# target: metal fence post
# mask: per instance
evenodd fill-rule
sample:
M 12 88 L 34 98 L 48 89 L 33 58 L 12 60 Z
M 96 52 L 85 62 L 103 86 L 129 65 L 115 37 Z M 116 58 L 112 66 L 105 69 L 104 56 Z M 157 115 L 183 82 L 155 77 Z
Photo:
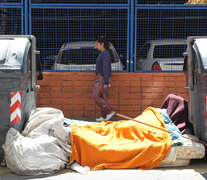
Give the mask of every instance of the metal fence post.
M 129 60 L 130 58 L 129 62 L 130 68 L 130 72 L 133 72 L 134 70 L 134 0 L 131 0 L 131 9 L 130 7 L 131 11 L 130 24 L 130 49 L 129 47 L 130 51 L 130 56 Z
M 25 28 L 24 29 L 25 33 L 23 34 L 28 35 L 28 0 L 24 0 L 24 13 L 25 17 L 24 15 L 25 19 L 24 20 L 25 24 Z

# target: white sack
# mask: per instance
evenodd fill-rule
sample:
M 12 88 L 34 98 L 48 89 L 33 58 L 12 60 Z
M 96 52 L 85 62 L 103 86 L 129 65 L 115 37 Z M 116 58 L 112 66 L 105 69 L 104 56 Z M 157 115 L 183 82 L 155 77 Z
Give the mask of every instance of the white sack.
M 58 129 L 64 129 L 63 125 L 64 121 L 64 116 L 61 110 L 60 110 L 53 108 L 45 107 L 47 108 L 37 108 L 31 111 L 31 113 L 26 125 L 22 133 L 25 136 L 35 137 L 40 135 L 43 134 L 49 134 L 54 131 L 54 127 L 57 129 L 56 125 L 57 127 L 58 125 Z M 65 136 L 64 134 L 60 134 L 58 133 L 65 132 L 67 131 L 61 131 L 57 130 L 56 131 L 54 135 L 61 138 Z M 56 123 L 55 125 L 53 124 Z M 64 142 L 64 139 L 63 140 Z
M 64 129 L 63 124 L 64 117 L 61 111 L 53 108 L 38 108 L 33 110 L 31 114 L 28 122 L 23 132 L 24 136 L 22 135 L 13 128 L 10 129 L 7 134 L 5 143 L 3 147 L 5 153 L 5 157 L 7 165 L 12 172 L 23 175 L 36 175 L 54 172 L 64 168 L 66 163 L 68 162 L 69 156 L 71 151 L 71 147 L 68 143 L 68 132 Z

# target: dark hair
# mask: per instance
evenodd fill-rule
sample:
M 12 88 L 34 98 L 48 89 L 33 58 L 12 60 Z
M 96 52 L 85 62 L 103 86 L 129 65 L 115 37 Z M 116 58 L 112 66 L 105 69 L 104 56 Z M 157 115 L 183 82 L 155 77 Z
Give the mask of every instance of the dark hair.
M 100 44 L 104 43 L 104 48 L 109 51 L 109 52 L 111 56 L 111 58 L 115 58 L 114 57 L 112 50 L 110 48 L 110 44 L 108 40 L 105 36 L 99 36 L 96 40 L 96 42 L 100 43 Z

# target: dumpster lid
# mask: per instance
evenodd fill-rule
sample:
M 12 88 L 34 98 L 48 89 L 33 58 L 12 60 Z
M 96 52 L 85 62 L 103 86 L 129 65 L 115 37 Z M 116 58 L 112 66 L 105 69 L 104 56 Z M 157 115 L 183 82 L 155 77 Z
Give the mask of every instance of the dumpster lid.
M 6 38 L 4 39 L 0 39 L 0 70 L 7 69 L 22 69 L 23 67 L 24 62 L 26 62 L 28 52 L 31 44 L 28 38 Z
M 198 38 L 200 39 L 196 39 L 193 46 L 194 50 L 195 50 L 199 57 L 202 68 L 205 71 L 207 71 L 207 51 L 206 47 L 207 43 L 207 38 Z

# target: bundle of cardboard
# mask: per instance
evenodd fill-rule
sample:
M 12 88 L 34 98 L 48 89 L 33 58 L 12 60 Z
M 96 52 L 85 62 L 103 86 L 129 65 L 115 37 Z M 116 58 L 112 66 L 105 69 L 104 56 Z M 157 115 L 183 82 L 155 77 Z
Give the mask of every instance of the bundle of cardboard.
M 207 4 L 207 0 L 187 0 L 189 1 L 185 4 Z

